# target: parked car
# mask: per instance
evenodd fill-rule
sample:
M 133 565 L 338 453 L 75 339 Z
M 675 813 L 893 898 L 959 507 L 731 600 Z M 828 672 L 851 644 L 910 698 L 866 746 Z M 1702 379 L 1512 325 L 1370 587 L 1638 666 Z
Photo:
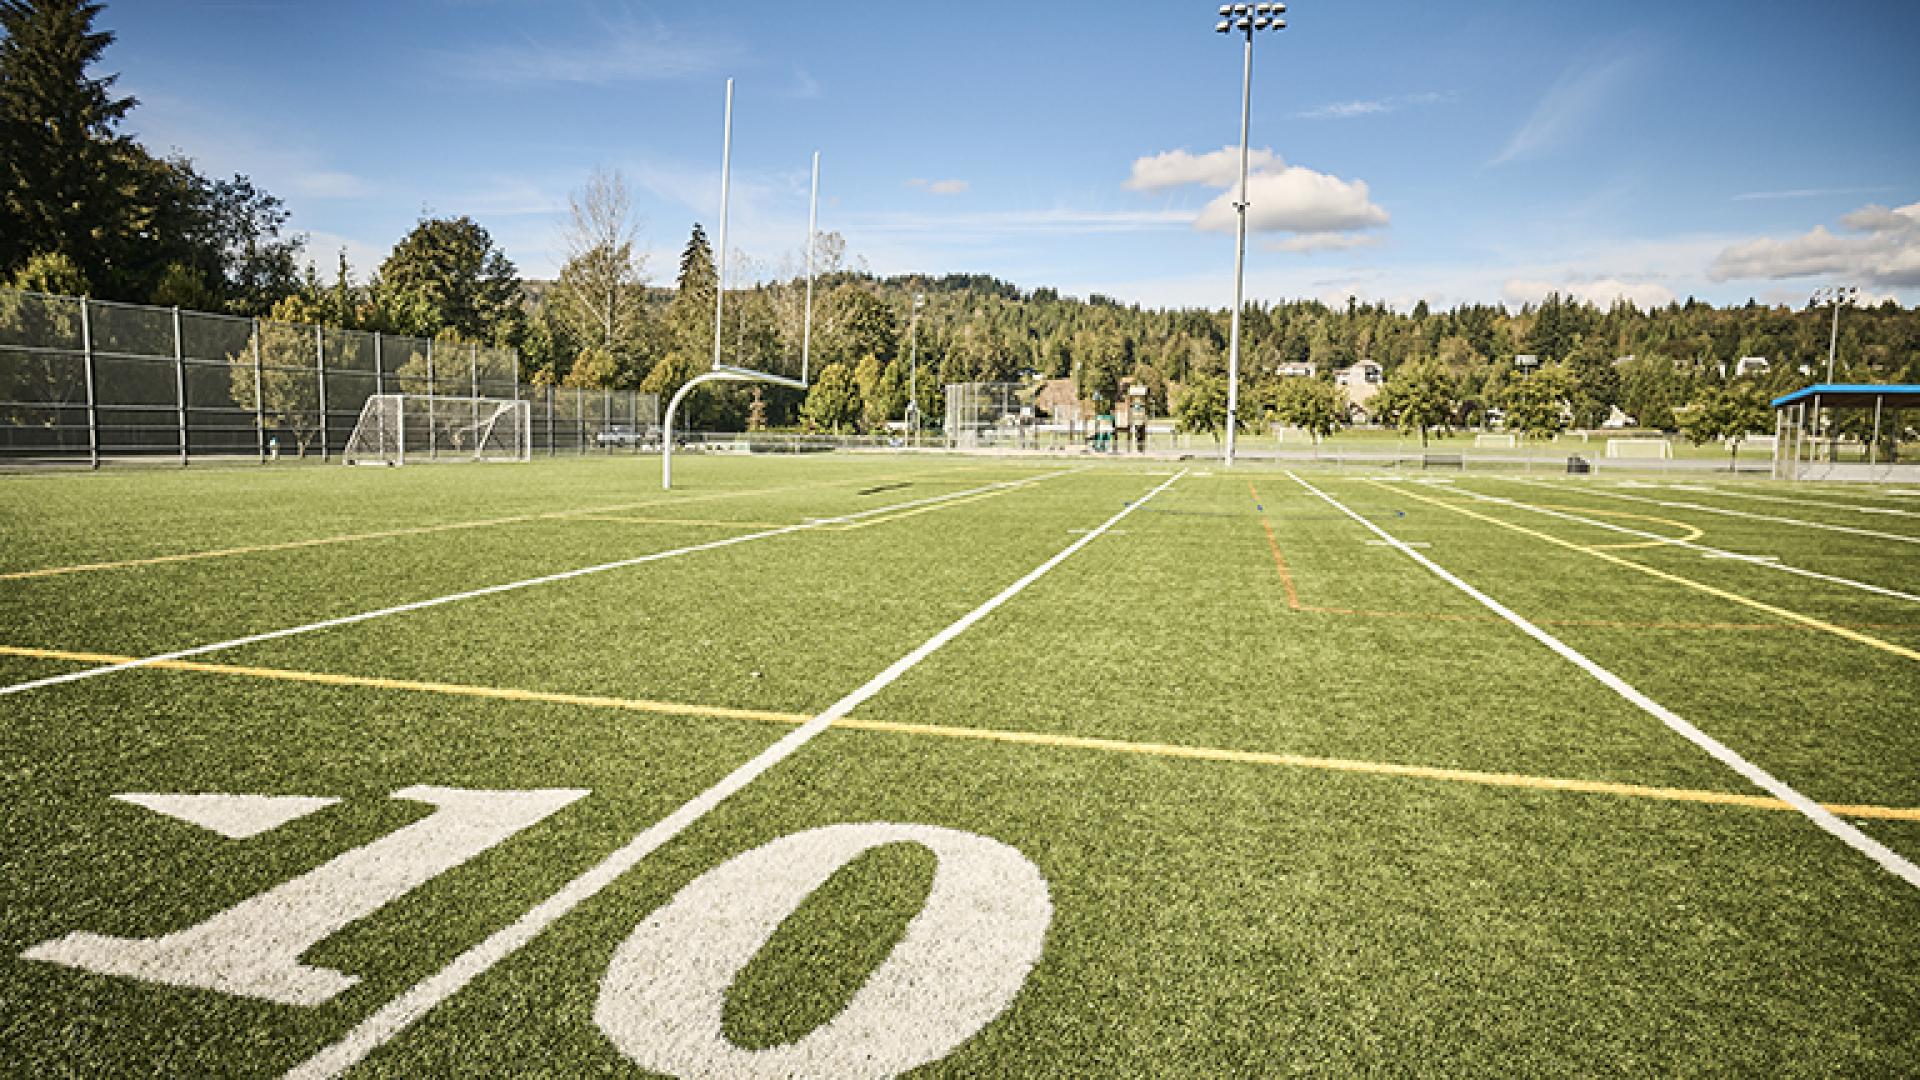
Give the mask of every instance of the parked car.
M 612 424 L 604 427 L 596 433 L 594 441 L 597 446 L 615 447 L 639 446 L 643 440 L 643 434 L 634 425 Z

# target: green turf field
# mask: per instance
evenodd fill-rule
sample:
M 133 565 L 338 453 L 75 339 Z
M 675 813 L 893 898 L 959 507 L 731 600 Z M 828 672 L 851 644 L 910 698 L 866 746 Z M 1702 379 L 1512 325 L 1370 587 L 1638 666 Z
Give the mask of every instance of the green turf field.
M 1077 1076 L 1730 1074 L 1896 1076 L 1920 1059 L 1920 491 L 1664 478 L 1415 477 L 1197 465 L 839 454 L 684 458 L 662 494 L 655 459 L 619 457 L 492 466 L 154 471 L 0 477 L 0 779 L 0 1072 L 26 1076 L 486 1075 Z

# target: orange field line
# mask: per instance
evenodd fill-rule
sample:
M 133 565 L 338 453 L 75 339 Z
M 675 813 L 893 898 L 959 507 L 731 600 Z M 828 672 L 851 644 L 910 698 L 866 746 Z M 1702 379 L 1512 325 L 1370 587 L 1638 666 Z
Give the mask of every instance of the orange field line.
M 1277 537 L 1268 518 L 1263 515 L 1259 519 L 1265 533 L 1290 610 L 1295 612 L 1360 617 L 1412 619 L 1443 622 L 1504 623 L 1500 617 L 1480 614 L 1343 608 L 1306 604 L 1300 599 L 1297 584 L 1277 542 Z M 1534 619 L 1537 625 L 1622 629 L 1659 629 L 1713 631 L 1813 631 L 1821 628 L 1789 622 L 1707 622 L 1660 620 L 1550 619 Z M 1914 624 L 1900 623 L 1845 624 L 1852 629 L 1912 629 Z M 1249 481 L 1248 486 L 1258 506 L 1262 503 L 1256 487 Z

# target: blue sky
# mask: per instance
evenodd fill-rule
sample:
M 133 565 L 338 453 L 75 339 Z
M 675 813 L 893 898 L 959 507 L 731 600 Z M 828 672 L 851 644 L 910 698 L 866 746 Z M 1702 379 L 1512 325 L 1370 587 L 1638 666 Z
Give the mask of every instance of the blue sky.
M 285 199 L 325 268 L 343 245 L 362 279 L 421 214 L 472 214 L 530 277 L 556 273 L 567 197 L 597 167 L 619 168 L 636 188 L 652 279 L 666 281 L 694 220 L 715 232 L 724 79 L 737 78 L 731 245 L 770 271 L 802 248 L 809 154 L 823 151 L 822 221 L 874 272 L 974 272 L 1154 305 L 1228 305 L 1233 247 L 1227 191 L 1239 118 L 1241 45 L 1212 31 L 1214 5 L 1186 0 L 1092 4 L 645 3 L 634 0 L 401 0 L 384 3 L 285 0 L 118 0 L 101 21 L 120 36 L 105 63 L 142 102 L 129 125 L 154 148 L 184 151 L 212 173 L 245 172 Z M 1816 283 L 1856 283 L 1867 295 L 1920 304 L 1920 3 L 1843 0 L 1817 7 L 1764 0 L 1611 3 L 1298 0 L 1286 31 L 1256 41 L 1249 293 L 1260 298 L 1521 302 L 1556 289 L 1593 297 L 1801 303 Z

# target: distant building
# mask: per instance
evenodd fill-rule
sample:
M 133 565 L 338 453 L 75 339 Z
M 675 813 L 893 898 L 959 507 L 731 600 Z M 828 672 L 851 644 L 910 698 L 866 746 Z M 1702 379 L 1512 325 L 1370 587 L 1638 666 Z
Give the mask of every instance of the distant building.
M 1768 358 L 1759 356 L 1740 357 L 1737 362 L 1734 373 L 1736 377 L 1742 376 L 1767 374 L 1770 370 L 1770 363 Z
M 1283 378 L 1292 378 L 1301 377 L 1309 378 L 1317 376 L 1317 365 L 1311 362 L 1292 362 L 1279 365 L 1276 369 L 1276 374 Z
M 1531 370 L 1539 367 L 1541 362 L 1538 356 L 1534 354 L 1517 354 L 1514 359 L 1514 367 L 1524 370 Z
M 1361 361 L 1351 366 L 1336 370 L 1334 374 L 1334 383 L 1345 391 L 1350 417 L 1356 421 L 1367 421 L 1371 419 L 1371 411 L 1367 404 L 1384 388 L 1384 369 L 1380 364 L 1370 361 Z

